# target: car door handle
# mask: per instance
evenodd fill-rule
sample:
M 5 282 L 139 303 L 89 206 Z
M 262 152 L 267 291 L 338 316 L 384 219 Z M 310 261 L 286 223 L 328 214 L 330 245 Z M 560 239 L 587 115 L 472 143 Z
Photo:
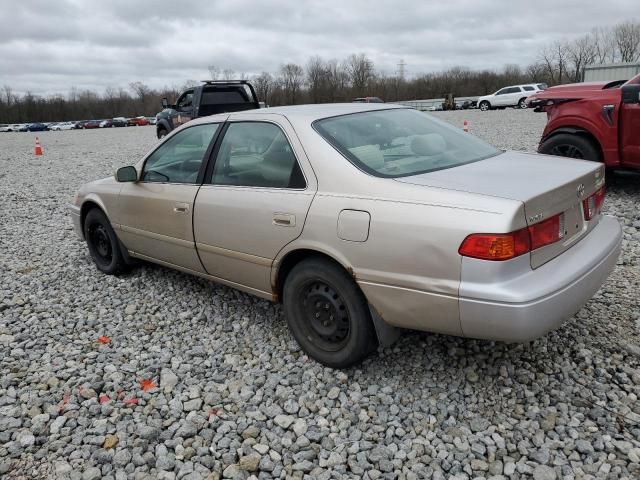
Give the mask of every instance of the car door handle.
M 273 224 L 277 226 L 286 226 L 291 227 L 295 226 L 295 215 L 291 214 L 283 213 L 274 213 L 273 218 Z
M 180 202 L 176 203 L 173 209 L 174 213 L 185 213 L 189 211 L 189 204 Z

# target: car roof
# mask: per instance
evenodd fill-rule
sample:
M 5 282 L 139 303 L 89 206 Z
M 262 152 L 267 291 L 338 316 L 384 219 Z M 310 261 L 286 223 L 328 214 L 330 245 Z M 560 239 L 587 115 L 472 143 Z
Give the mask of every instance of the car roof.
M 228 113 L 199 118 L 188 123 L 192 125 L 220 121 L 221 118 L 238 119 L 245 117 L 251 117 L 256 114 L 265 115 L 274 115 L 283 116 L 292 121 L 303 121 L 311 123 L 316 120 L 331 117 L 355 113 L 380 110 L 401 109 L 409 109 L 410 107 L 399 105 L 380 103 L 333 103 L 329 104 L 313 104 L 277 107 L 271 107 L 263 109 L 256 109 L 239 112 Z

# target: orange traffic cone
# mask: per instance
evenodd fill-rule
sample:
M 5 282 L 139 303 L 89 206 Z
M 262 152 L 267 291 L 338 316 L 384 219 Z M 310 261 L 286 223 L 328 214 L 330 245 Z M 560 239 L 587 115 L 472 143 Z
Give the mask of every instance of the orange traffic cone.
M 467 120 L 464 120 L 463 127 L 463 131 L 467 133 L 469 132 L 469 128 Z
M 36 137 L 35 146 L 35 153 L 34 151 L 35 156 L 42 156 L 43 154 L 42 148 L 38 137 Z

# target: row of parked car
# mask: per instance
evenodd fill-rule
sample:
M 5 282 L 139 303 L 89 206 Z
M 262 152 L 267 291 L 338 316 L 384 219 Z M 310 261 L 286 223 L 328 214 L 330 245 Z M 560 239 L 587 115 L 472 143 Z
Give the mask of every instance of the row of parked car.
M 57 131 L 79 129 L 91 129 L 117 127 L 137 126 L 156 125 L 156 117 L 139 116 L 130 118 L 120 117 L 109 119 L 102 119 L 78 121 L 56 122 L 52 122 L 44 123 L 38 122 L 26 124 L 0 124 L 0 132 L 18 132 Z

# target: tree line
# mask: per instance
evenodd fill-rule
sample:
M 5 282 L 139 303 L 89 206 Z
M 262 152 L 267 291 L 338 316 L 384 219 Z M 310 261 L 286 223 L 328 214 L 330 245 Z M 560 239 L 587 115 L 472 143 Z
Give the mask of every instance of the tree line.
M 552 85 L 582 81 L 586 65 L 640 61 L 640 22 L 628 21 L 609 28 L 599 28 L 570 41 L 557 41 L 544 46 L 533 62 L 524 68 L 517 65 L 507 65 L 500 70 L 485 69 L 475 70 L 459 66 L 440 72 L 419 74 L 412 78 L 405 78 L 401 72 L 390 73 L 376 69 L 373 61 L 364 54 L 352 54 L 341 60 L 312 56 L 304 65 L 286 63 L 276 72 L 265 72 L 249 77 L 244 74 L 212 65 L 207 68 L 211 79 L 247 79 L 251 81 L 260 100 L 271 106 L 307 103 L 347 102 L 361 96 L 377 96 L 386 101 L 439 98 L 449 93 L 459 96 L 477 96 L 491 93 L 506 85 L 525 83 L 542 82 Z M 66 95 L 39 96 L 28 92 L 20 96 L 7 84 L 0 91 L 0 123 L 44 122 L 153 115 L 159 111 L 163 96 L 173 102 L 182 90 L 199 82 L 188 80 L 182 85 L 154 89 L 142 82 L 132 82 L 127 88 L 109 87 L 102 93 L 74 88 Z

